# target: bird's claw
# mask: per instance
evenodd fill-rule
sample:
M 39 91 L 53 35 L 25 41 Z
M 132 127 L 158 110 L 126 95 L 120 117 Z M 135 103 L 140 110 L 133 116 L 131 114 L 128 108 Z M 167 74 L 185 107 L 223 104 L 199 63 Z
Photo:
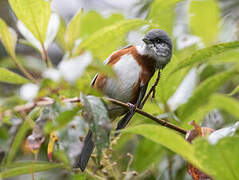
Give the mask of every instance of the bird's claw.
M 127 102 L 129 103 L 127 103 L 129 107 L 129 111 L 132 113 L 134 113 L 137 107 L 136 104 L 134 104 Z

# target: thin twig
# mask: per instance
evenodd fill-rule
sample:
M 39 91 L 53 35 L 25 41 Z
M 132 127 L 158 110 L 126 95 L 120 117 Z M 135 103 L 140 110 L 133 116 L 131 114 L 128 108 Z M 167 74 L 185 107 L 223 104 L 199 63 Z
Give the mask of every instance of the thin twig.
M 149 118 L 150 119 L 151 119 L 157 123 L 161 125 L 169 128 L 181 133 L 185 135 L 187 132 L 187 131 L 175 125 L 168 122 L 167 121 L 156 117 L 138 108 L 136 108 L 135 111 L 136 112 L 144 116 Z M 111 98 L 104 98 L 107 100 L 115 104 L 119 105 L 123 107 L 130 108 L 130 105 L 127 104 Z
M 17 58 L 12 56 L 11 57 L 16 66 L 21 70 L 23 74 L 33 82 L 37 84 L 39 82 L 23 67 L 25 66 L 21 66 L 23 65 L 17 61 L 19 60 L 15 59 Z
M 187 131 L 175 125 L 170 123 L 163 119 L 161 119 L 150 114 L 138 108 L 136 108 L 135 111 L 136 112 L 152 120 L 161 125 L 169 128 L 181 133 L 185 135 L 187 132 Z M 41 100 L 33 103 L 19 106 L 16 106 L 14 109 L 15 112 L 28 111 L 29 111 L 35 107 L 38 106 L 42 106 L 49 105 L 54 103 L 54 100 L 50 98 L 46 98 L 46 99 Z M 104 97 L 104 99 L 110 102 L 126 108 L 130 108 L 130 105 L 127 104 L 117 100 L 110 98 Z M 61 100 L 64 102 L 77 103 L 81 101 L 80 98 L 76 97 L 74 98 L 67 99 L 67 98 Z
M 153 97 L 152 95 L 153 99 L 155 95 L 155 90 L 160 78 L 160 70 L 158 70 L 158 75 L 153 85 L 146 96 L 145 97 L 140 106 L 143 107 L 149 97 L 152 92 L 153 92 Z

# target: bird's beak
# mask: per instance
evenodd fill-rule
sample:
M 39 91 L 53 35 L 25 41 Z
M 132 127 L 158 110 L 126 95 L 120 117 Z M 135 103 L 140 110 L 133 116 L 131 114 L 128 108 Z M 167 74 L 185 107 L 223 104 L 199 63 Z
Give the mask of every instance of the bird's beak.
M 149 40 L 150 39 L 145 38 L 141 39 L 147 44 L 153 43 Z

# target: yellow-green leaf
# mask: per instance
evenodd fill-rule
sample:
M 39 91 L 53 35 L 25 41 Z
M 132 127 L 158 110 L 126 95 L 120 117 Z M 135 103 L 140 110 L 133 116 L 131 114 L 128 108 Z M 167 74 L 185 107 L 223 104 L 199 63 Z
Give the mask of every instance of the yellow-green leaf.
M 215 92 L 216 90 L 233 76 L 238 72 L 234 69 L 235 70 L 226 71 L 215 75 L 210 77 L 201 83 L 195 90 L 193 94 L 188 101 L 188 102 L 179 107 L 178 114 L 180 118 L 186 122 L 188 122 L 188 117 L 195 111 L 199 108 L 207 103 L 211 94 Z
M 4 68 L 0 68 L 0 82 L 4 82 L 14 84 L 23 84 L 29 82 L 28 80 L 21 76 L 8 70 Z
M 50 170 L 56 168 L 63 168 L 63 164 L 52 163 L 46 162 L 36 162 L 33 164 L 32 162 L 29 162 L 25 163 L 20 163 L 15 166 L 11 168 L 4 169 L 0 174 L 0 177 L 4 178 L 8 178 L 25 174 L 31 174 L 33 172 L 38 172 Z
M 118 47 L 120 46 L 124 39 L 127 32 L 140 27 L 144 25 L 148 24 L 148 22 L 140 19 L 136 19 L 132 20 L 123 20 L 117 23 L 112 24 L 114 25 L 107 26 L 94 33 L 86 39 L 83 40 L 81 44 L 77 48 L 74 55 L 76 55 L 82 52 L 82 50 L 90 50 L 96 58 L 103 59 L 103 60 Z M 104 50 L 101 49 L 103 48 Z
M 217 0 L 205 0 L 201 1 L 197 0 L 192 0 L 190 3 L 190 9 L 189 7 L 190 15 L 190 23 L 191 33 L 198 36 L 202 38 L 202 41 L 206 44 L 204 45 L 209 45 L 216 41 L 217 40 L 219 32 L 220 13 L 219 4 Z
M 50 5 L 50 1 L 40 0 L 9 0 L 9 2 L 12 8 L 18 19 L 22 21 L 24 24 L 41 43 L 43 44 L 46 38 L 46 34 L 51 13 Z
M 79 10 L 77 13 L 72 19 L 68 25 L 66 30 L 65 39 L 67 46 L 70 52 L 74 48 L 75 42 L 80 36 L 80 27 L 82 15 L 82 10 Z
M 126 132 L 138 134 L 143 136 L 153 141 L 166 147 L 172 151 L 178 154 L 196 166 L 202 169 L 206 172 L 208 172 L 207 170 L 203 168 L 194 154 L 194 147 L 190 144 L 181 136 L 175 132 L 165 127 L 157 125 L 153 125 L 145 124 L 144 125 L 140 125 L 130 128 L 123 130 L 123 132 Z
M 10 56 L 15 57 L 15 49 L 17 38 L 17 36 L 14 30 L 9 28 L 4 21 L 0 18 L 0 38 L 3 44 Z

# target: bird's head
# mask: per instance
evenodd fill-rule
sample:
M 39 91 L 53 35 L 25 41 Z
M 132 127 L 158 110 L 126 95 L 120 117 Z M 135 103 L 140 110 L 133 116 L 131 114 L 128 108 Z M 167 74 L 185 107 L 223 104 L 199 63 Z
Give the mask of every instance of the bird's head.
M 145 47 L 148 53 L 148 55 L 153 56 L 156 61 L 157 65 L 159 68 L 163 68 L 170 60 L 172 55 L 172 42 L 167 32 L 164 31 L 159 29 L 154 29 L 150 31 L 144 36 L 143 40 L 145 44 Z

